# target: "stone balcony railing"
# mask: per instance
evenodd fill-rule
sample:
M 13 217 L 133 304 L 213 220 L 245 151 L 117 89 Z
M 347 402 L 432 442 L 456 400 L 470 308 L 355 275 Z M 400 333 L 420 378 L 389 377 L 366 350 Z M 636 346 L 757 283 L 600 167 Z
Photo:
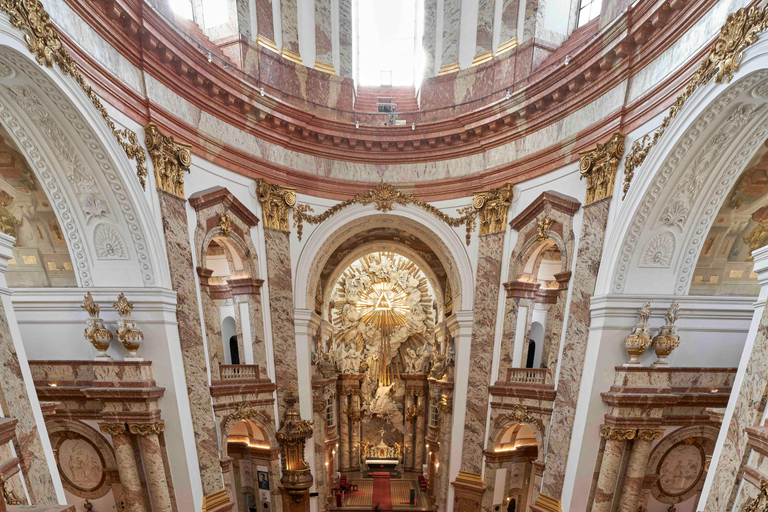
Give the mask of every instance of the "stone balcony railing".
M 220 380 L 224 381 L 241 380 L 254 380 L 259 378 L 259 365 L 220 365 Z
M 542 385 L 551 383 L 551 375 L 549 369 L 543 368 L 509 368 L 507 370 L 505 383 L 508 384 L 518 383 L 525 384 L 540 384 Z

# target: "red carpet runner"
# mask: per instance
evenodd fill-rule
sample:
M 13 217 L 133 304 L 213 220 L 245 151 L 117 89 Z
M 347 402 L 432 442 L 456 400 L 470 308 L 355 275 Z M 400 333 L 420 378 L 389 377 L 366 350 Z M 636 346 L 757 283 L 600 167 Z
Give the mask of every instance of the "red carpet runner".
M 372 508 L 376 510 L 378 504 L 378 510 L 385 511 L 392 511 L 392 503 L 390 481 L 389 473 L 383 472 L 373 472 Z

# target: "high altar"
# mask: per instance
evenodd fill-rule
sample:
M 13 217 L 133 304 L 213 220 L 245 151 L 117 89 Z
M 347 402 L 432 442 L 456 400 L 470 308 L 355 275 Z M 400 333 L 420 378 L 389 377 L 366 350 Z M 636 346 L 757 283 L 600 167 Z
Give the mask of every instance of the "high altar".
M 397 442 L 392 446 L 387 445 L 384 441 L 384 431 L 380 430 L 381 438 L 379 444 L 367 443 L 365 442 L 361 443 L 361 456 L 363 460 L 364 468 L 364 476 L 368 477 L 373 476 L 373 472 L 388 472 L 392 478 L 401 476 L 401 465 L 403 461 L 403 445 Z

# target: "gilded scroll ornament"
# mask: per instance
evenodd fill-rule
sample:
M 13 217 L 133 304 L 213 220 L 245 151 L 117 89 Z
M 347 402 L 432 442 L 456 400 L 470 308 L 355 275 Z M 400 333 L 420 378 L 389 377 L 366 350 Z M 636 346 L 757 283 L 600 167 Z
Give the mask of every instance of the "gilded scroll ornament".
M 100 306 L 94 301 L 90 292 L 87 292 L 81 306 L 89 315 L 84 333 L 85 339 L 90 342 L 97 351 L 97 355 L 94 360 L 102 360 L 111 361 L 112 359 L 106 352 L 113 337 L 112 332 L 106 328 L 103 321 L 100 317 Z
M 129 352 L 129 356 L 125 360 L 142 360 L 137 356 L 137 351 L 144 339 L 143 333 L 138 327 L 136 321 L 131 318 L 133 307 L 133 303 L 128 301 L 122 292 L 118 297 L 118 301 L 112 304 L 113 308 L 119 313 L 118 326 L 116 333 L 118 339 Z
M 529 413 L 527 407 L 523 406 L 514 406 L 509 413 L 499 416 L 495 421 L 495 425 L 497 428 L 508 422 L 529 423 L 536 423 L 536 418 Z
M 594 149 L 580 153 L 579 168 L 581 179 L 587 178 L 586 204 L 590 203 L 611 195 L 614 187 L 615 177 L 619 164 L 625 150 L 625 135 L 620 132 L 615 132 L 609 141 L 604 144 L 598 143 Z
M 262 210 L 264 227 L 286 231 L 290 230 L 289 217 L 290 210 L 296 206 L 297 199 L 295 189 L 281 186 L 269 183 L 261 179 L 257 180 L 257 194 Z
M 651 441 L 658 440 L 662 438 L 665 430 L 657 429 L 638 429 L 636 436 L 637 439 L 645 441 Z
M 229 214 L 223 214 L 220 219 L 219 226 L 226 237 L 229 235 L 232 229 L 232 222 L 231 218 Z
M 150 123 L 145 128 L 145 143 L 152 159 L 157 188 L 184 199 L 184 173 L 190 173 L 191 157 L 191 146 L 175 141 L 173 136 L 167 136 L 161 133 L 155 123 Z
M 760 479 L 760 490 L 757 496 L 748 502 L 743 508 L 743 512 L 765 512 L 768 508 L 768 483 L 764 480 Z
M 359 194 L 350 199 L 340 202 L 322 213 L 317 215 L 311 215 L 307 212 L 315 211 L 308 205 L 304 204 L 297 205 L 294 211 L 294 225 L 297 229 L 298 238 L 300 241 L 303 233 L 303 226 L 305 222 L 312 225 L 318 225 L 342 210 L 354 204 L 367 205 L 375 202 L 376 211 L 387 212 L 393 210 L 396 204 L 405 205 L 411 204 L 425 210 L 452 227 L 459 227 L 463 225 L 466 227 L 466 244 L 469 245 L 471 240 L 471 234 L 475 227 L 477 212 L 473 205 L 457 209 L 458 217 L 451 217 L 432 205 L 403 192 L 389 184 L 380 184 L 364 194 Z
M 146 157 L 135 133 L 128 129 L 118 130 L 100 100 L 80 73 L 74 60 L 63 46 L 58 34 L 42 4 L 39 0 L 0 0 L 0 9 L 9 15 L 11 23 L 24 33 L 25 40 L 31 53 L 35 55 L 37 61 L 41 66 L 50 67 L 56 64 L 63 73 L 72 77 L 104 119 L 119 144 L 129 158 L 136 162 L 137 175 L 143 188 L 147 174 Z
M 730 83 L 734 73 L 738 72 L 745 49 L 757 42 L 759 34 L 768 29 L 768 7 L 757 8 L 752 6 L 749 10 L 742 8 L 729 15 L 709 53 L 692 76 L 685 89 L 677 98 L 659 127 L 653 134 L 647 134 L 633 143 L 631 150 L 625 159 L 624 198 L 627 193 L 636 169 L 642 164 L 651 148 L 655 146 L 671 122 L 681 110 L 686 101 L 700 86 L 704 85 L 714 78 L 716 83 Z
M 633 428 L 619 428 L 604 426 L 602 426 L 600 434 L 604 439 L 609 440 L 617 440 L 621 441 L 626 440 L 631 440 L 635 438 L 637 433 L 637 429 Z
M 116 423 L 100 423 L 100 431 L 105 434 L 108 434 L 112 436 L 116 436 L 126 434 L 127 432 L 126 424 L 121 422 Z
M 304 458 L 305 445 L 307 441 L 313 434 L 313 429 L 310 421 L 302 420 L 299 412 L 295 406 L 298 400 L 294 393 L 288 393 L 284 399 L 288 407 L 285 413 L 282 425 L 275 436 L 281 448 L 281 459 L 283 474 L 280 481 L 283 488 L 297 505 L 308 495 L 309 490 L 313 483 L 313 479 L 309 465 Z
M 6 485 L 5 479 L 0 472 L 0 491 L 2 491 L 2 497 L 7 505 L 23 505 L 23 502 L 19 499 L 17 497 L 13 491 L 8 489 Z
M 158 421 L 159 422 L 143 423 L 133 423 L 128 425 L 129 431 L 132 435 L 133 434 L 144 437 L 151 435 L 157 435 L 164 432 L 164 422 Z
M 487 191 L 474 193 L 473 206 L 479 213 L 480 220 L 479 225 L 479 234 L 481 235 L 493 233 L 504 232 L 506 228 L 506 221 L 508 212 L 513 196 L 513 185 L 508 183 L 500 187 L 491 189 Z
M 547 232 L 550 230 L 553 223 L 553 219 L 547 217 L 537 222 L 537 241 L 541 242 L 549 238 Z
M 262 411 L 254 409 L 253 408 L 250 402 L 240 402 L 237 407 L 236 411 L 229 416 L 227 420 L 237 421 L 249 419 L 257 419 L 265 424 L 272 422 L 267 415 Z
M 633 328 L 631 332 L 624 340 L 624 344 L 631 358 L 624 366 L 639 366 L 638 357 L 643 354 L 651 342 L 649 320 L 651 312 L 650 304 L 653 300 L 649 299 L 638 311 L 638 322 Z

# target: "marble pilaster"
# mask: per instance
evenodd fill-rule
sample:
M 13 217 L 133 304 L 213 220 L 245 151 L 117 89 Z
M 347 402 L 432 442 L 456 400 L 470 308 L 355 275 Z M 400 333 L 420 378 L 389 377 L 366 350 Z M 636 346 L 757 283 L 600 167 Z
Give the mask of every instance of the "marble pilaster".
M 123 493 L 123 499 L 125 507 L 125 512 L 147 512 L 147 507 L 145 501 L 133 447 L 129 437 L 124 423 L 104 423 L 100 425 L 101 432 L 110 434 Z
M 315 36 L 316 62 L 325 67 L 333 67 L 332 43 L 331 0 L 314 0 L 315 24 Z
M 461 0 L 444 0 L 442 47 L 442 53 L 441 68 L 445 68 L 448 66 L 456 65 L 456 71 L 458 69 L 460 24 Z
M 417 472 L 421 473 L 425 458 L 426 417 L 429 412 L 426 401 L 426 397 L 419 397 L 419 405 L 421 409 L 417 415 L 415 429 L 414 456 L 414 468 Z
M 327 479 L 325 437 L 326 439 L 326 404 L 324 398 L 321 393 L 316 393 L 315 400 L 313 403 L 313 439 L 315 466 L 315 471 L 313 471 L 315 489 L 318 494 L 319 503 L 323 505 L 326 503 L 328 494 L 328 484 Z M 318 508 L 324 510 L 324 505 Z
M 577 401 L 583 368 L 590 322 L 590 300 L 594 290 L 601 259 L 611 195 L 583 207 L 583 217 L 574 273 L 571 278 L 572 294 L 560 368 L 560 372 L 552 418 L 541 493 L 555 500 L 560 500 L 562 492 L 565 471 L 573 428 Z
M 445 512 L 445 507 L 447 499 L 447 493 L 450 482 L 450 458 L 453 416 L 451 408 L 445 408 L 440 414 L 439 458 L 437 464 L 440 464 L 436 469 L 435 503 L 437 512 Z
M 291 269 L 290 242 L 290 232 L 264 227 L 266 247 L 267 271 L 268 277 L 273 349 L 275 369 L 275 382 L 277 386 L 278 406 L 279 417 L 283 418 L 286 408 L 284 398 L 287 392 L 296 393 L 298 388 L 297 354 L 296 350 Z
M 5 275 L 8 261 L 12 256 L 13 238 L 0 232 L 0 313 L 0 357 L 4 363 L 0 367 L 0 404 L 4 417 L 16 418 L 14 447 L 18 458 L 31 504 L 57 504 L 58 500 L 51 473 L 57 470 L 49 447 L 49 460 L 44 450 L 44 442 L 40 435 L 36 415 L 40 418 L 40 425 L 44 428 L 42 412 L 36 395 L 25 352 L 21 340 L 14 336 L 11 326 L 16 324 L 16 318 L 10 302 L 10 291 L 7 286 Z M 49 445 L 46 434 L 45 444 Z M 23 492 L 16 495 L 23 496 Z
M 516 327 L 519 307 L 519 298 L 510 296 L 507 291 L 507 297 L 505 303 L 505 308 L 503 326 L 503 331 L 500 352 L 499 379 L 504 380 L 507 374 L 507 370 L 513 367 L 513 357 Z M 505 287 L 511 283 L 505 283 Z
M 360 417 L 360 395 L 350 395 L 350 402 L 350 467 L 354 470 L 360 470 L 360 432 L 361 428 Z
M 647 466 L 652 446 L 654 439 L 660 439 L 663 434 L 663 430 L 646 429 L 639 429 L 632 446 L 626 473 L 623 481 L 619 506 L 619 512 L 637 512 L 640 498 L 643 491 L 643 485 L 647 470 Z
M 212 409 L 212 401 L 209 389 L 208 370 L 204 347 L 194 273 L 194 268 L 184 199 L 159 189 L 158 193 L 172 287 L 177 294 L 177 304 L 176 313 L 183 364 L 197 451 L 197 456 L 201 477 L 204 497 L 220 491 L 223 485 L 218 453 L 218 445 Z
M 424 0 L 424 26 L 422 38 L 422 47 L 424 54 L 424 77 L 428 78 L 436 76 L 437 72 L 435 68 L 436 54 L 436 41 L 437 25 L 436 21 L 437 11 L 437 0 Z
M 218 370 L 220 365 L 225 363 L 224 348 L 224 340 L 222 339 L 221 322 L 219 312 L 211 296 L 208 280 L 213 273 L 213 270 L 198 267 L 197 271 L 199 279 L 201 292 L 200 292 L 209 360 L 209 364 L 212 374 L 212 379 L 219 379 Z
M 161 423 L 159 424 L 133 424 L 129 425 L 130 432 L 138 435 L 142 459 L 150 494 L 152 509 L 158 511 L 172 510 L 171 498 L 166 477 L 166 470 L 162 450 L 157 432 L 162 429 Z
M 257 15 L 258 35 L 269 40 L 269 41 L 274 42 L 275 38 L 274 31 L 274 22 L 273 15 L 272 0 L 255 0 L 255 6 Z
M 414 395 L 406 394 L 405 397 L 405 417 L 404 450 L 404 470 L 414 470 L 414 442 L 415 404 Z
M 282 48 L 291 52 L 297 56 L 299 53 L 299 42 L 298 27 L 297 23 L 298 19 L 297 0 L 280 0 L 282 35 Z
M 478 0 L 478 12 L 475 51 L 474 53 L 475 57 L 485 54 L 493 50 L 493 30 L 495 5 L 495 1 L 491 0 Z
M 485 428 L 487 419 L 492 360 L 495 338 L 496 316 L 501 275 L 501 261 L 504 237 L 504 232 L 499 232 L 479 236 L 478 263 L 475 291 L 472 337 L 470 353 L 471 364 L 469 372 L 461 471 L 478 474 L 482 472 L 483 451 L 486 432 Z
M 343 394 L 339 394 L 339 455 L 340 471 L 348 471 L 350 467 L 350 448 L 349 444 L 350 428 L 348 410 L 350 406 L 350 396 Z
M 503 44 L 517 37 L 517 27 L 519 15 L 519 0 L 502 0 L 502 11 L 500 31 L 500 43 Z
M 338 74 L 343 77 L 351 78 L 353 71 L 353 45 L 352 22 L 352 0 L 339 0 L 339 67 Z

